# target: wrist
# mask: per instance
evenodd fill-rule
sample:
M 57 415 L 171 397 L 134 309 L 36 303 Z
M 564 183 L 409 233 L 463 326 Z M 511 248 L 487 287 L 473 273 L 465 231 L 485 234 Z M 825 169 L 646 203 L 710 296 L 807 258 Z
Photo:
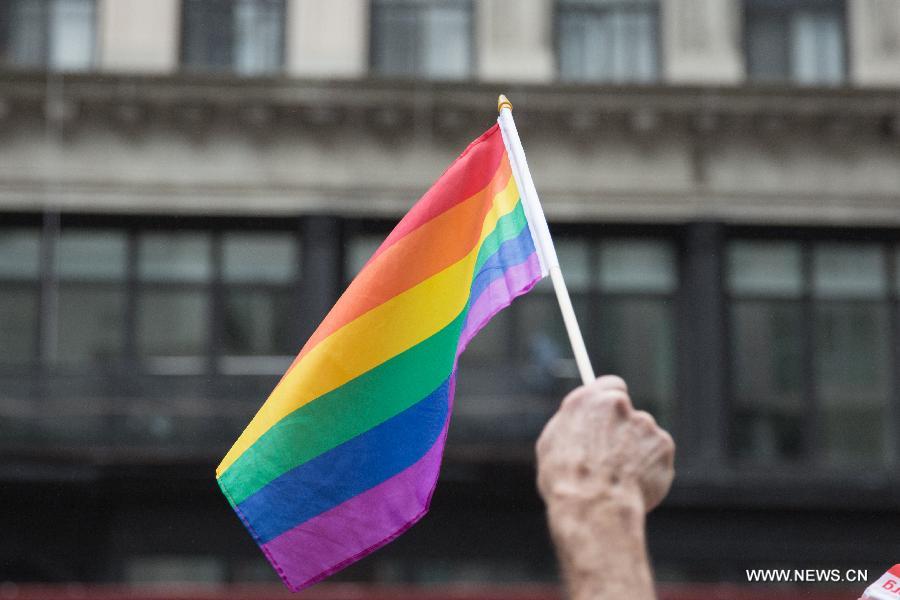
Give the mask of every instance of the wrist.
M 603 590 L 609 597 L 654 598 L 652 579 L 648 566 L 645 536 L 645 513 L 641 494 L 614 494 L 588 501 L 582 497 L 558 497 L 548 503 L 548 518 L 551 532 L 574 599 L 597 597 L 597 590 Z
M 560 537 L 561 542 L 585 536 L 597 536 L 593 539 L 612 538 L 633 541 L 639 540 L 643 546 L 645 515 L 644 504 L 640 493 L 612 493 L 607 495 L 590 497 L 567 495 L 559 495 L 546 499 L 549 524 L 555 537 Z

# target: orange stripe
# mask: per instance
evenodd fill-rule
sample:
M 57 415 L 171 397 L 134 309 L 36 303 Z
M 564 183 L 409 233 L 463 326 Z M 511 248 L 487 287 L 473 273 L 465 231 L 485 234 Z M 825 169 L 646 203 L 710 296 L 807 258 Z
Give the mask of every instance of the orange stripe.
M 436 181 L 401 220 L 374 254 L 373 259 L 408 234 L 445 211 L 475 195 L 490 184 L 502 162 L 506 159 L 506 152 L 499 125 L 496 124 L 469 145 L 466 149 Z
M 347 323 L 460 260 L 470 252 L 479 239 L 481 226 L 495 196 L 506 187 L 511 176 L 509 160 L 504 156 L 495 175 L 486 188 L 413 230 L 370 261 L 356 277 L 304 346 L 293 362 L 291 368 L 314 346 Z

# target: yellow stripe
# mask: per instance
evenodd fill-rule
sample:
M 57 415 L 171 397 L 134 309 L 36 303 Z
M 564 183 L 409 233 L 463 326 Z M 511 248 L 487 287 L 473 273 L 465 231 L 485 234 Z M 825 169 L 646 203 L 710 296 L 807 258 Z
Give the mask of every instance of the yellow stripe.
M 514 208 L 519 198 L 514 179 L 510 177 L 508 185 L 494 197 L 492 207 L 485 217 L 479 241 L 464 258 L 420 283 L 348 323 L 315 346 L 279 383 L 217 468 L 217 476 L 223 472 L 265 432 L 283 418 L 305 404 L 335 389 L 433 335 L 453 320 L 464 308 L 468 298 L 478 252 L 485 239 L 494 229 L 498 220 Z

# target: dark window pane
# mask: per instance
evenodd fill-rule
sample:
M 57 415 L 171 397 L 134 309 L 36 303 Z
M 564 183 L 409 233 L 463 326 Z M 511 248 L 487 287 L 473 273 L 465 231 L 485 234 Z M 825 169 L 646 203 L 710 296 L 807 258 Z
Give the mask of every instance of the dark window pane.
M 16 65 L 26 67 L 38 67 L 46 64 L 48 55 L 48 19 L 49 3 L 45 1 L 25 0 L 17 0 L 8 4 L 7 11 L 9 22 L 7 33 L 7 44 L 6 55 L 9 62 Z
M 732 307 L 732 354 L 734 397 L 742 403 L 769 407 L 790 412 L 802 409 L 803 385 L 802 361 L 803 343 L 803 309 L 799 304 L 743 301 Z
M 143 356 L 194 356 L 206 354 L 206 346 L 208 338 L 208 299 L 205 291 L 157 290 L 146 290 L 141 293 L 138 304 L 138 349 Z
M 202 70 L 223 71 L 232 70 L 241 74 L 250 75 L 276 72 L 282 63 L 284 0 L 185 0 L 183 7 L 183 62 L 188 67 Z
M 58 246 L 58 265 L 60 277 L 65 280 L 95 279 L 100 280 L 121 280 L 125 278 L 126 258 L 126 237 L 122 232 L 99 230 L 71 230 L 62 232 Z
M 820 244 L 815 247 L 814 260 L 813 287 L 815 294 L 824 297 L 852 297 L 869 298 L 883 296 L 887 287 L 884 254 L 880 246 L 869 244 Z
M 759 462 L 775 462 L 800 459 L 803 452 L 803 443 L 807 421 L 804 417 L 803 336 L 803 310 L 800 304 L 740 301 L 731 308 L 731 324 L 732 396 L 734 400 L 734 441 L 736 453 L 739 457 Z
M 601 372 L 619 374 L 629 383 L 629 390 L 637 407 L 651 411 L 661 423 L 667 423 L 674 393 L 674 329 L 672 307 L 669 301 L 660 299 L 604 298 L 599 307 L 600 339 L 597 344 L 601 358 L 598 365 Z
M 0 12 L 0 42 L 4 59 L 9 63 L 25 67 L 47 67 L 58 70 L 72 71 L 88 69 L 94 62 L 96 30 L 96 4 L 94 0 L 7 0 Z
M 223 278 L 229 282 L 252 282 L 291 283 L 297 270 L 298 255 L 295 238 L 288 234 L 247 234 L 229 233 L 223 237 Z
M 234 41 L 232 0 L 185 0 L 183 6 L 183 58 L 185 66 L 213 70 L 224 70 L 231 66 Z
M 795 242 L 739 241 L 728 245 L 728 288 L 734 294 L 797 297 L 801 295 L 803 290 L 802 271 L 802 256 L 800 244 Z
M 538 388 L 553 389 L 557 379 L 577 379 L 577 370 L 556 298 L 552 293 L 542 293 L 534 291 L 517 299 L 514 305 L 518 327 L 517 338 L 517 352 L 528 367 L 528 376 Z M 582 328 L 587 327 L 587 300 L 575 294 L 572 299 L 578 321 Z
M 748 77 L 760 81 L 784 81 L 789 80 L 802 84 L 840 84 L 845 79 L 845 3 L 838 0 L 830 0 L 819 2 L 801 2 L 795 1 L 773 2 L 769 0 L 745 0 L 745 23 Z
M 417 9 L 411 6 L 395 5 L 388 3 L 378 3 L 373 6 L 373 67 L 379 74 L 395 76 L 412 76 L 416 74 L 417 54 L 418 44 Z
M 298 319 L 296 304 L 288 291 L 277 292 L 261 290 L 232 290 L 227 293 L 225 305 L 224 339 L 225 353 L 236 355 L 292 355 L 298 353 L 301 340 L 297 340 L 290 325 Z
M 808 425 L 808 420 L 804 415 L 766 407 L 743 405 L 734 408 L 733 426 L 735 450 L 737 458 L 758 463 L 779 463 L 801 460 L 804 452 L 804 433 Z
M 748 76 L 752 79 L 759 81 L 783 81 L 790 77 L 788 26 L 782 15 L 775 13 L 766 14 L 748 13 L 746 25 L 747 43 L 747 64 Z
M 862 403 L 881 402 L 887 394 L 889 382 L 888 373 L 888 350 L 889 340 L 886 308 L 880 305 L 829 303 L 816 307 L 817 391 L 825 403 L 857 401 Z
M 507 367 L 513 365 L 513 358 L 510 351 L 511 313 L 508 309 L 497 313 L 478 334 L 471 340 L 461 358 L 461 362 L 477 362 L 492 361 L 496 363 L 505 363 Z
M 88 363 L 109 364 L 118 360 L 122 355 L 125 295 L 121 290 L 104 287 L 62 283 L 59 292 L 57 360 L 61 363 Z
M 345 271 L 348 282 L 354 278 L 362 269 L 384 240 L 386 236 L 373 234 L 371 235 L 362 235 L 353 237 L 345 247 Z
M 39 274 L 40 252 L 40 242 L 39 231 L 35 229 L 1 229 L 0 234 L 0 279 L 27 279 L 36 280 Z
M 11 364 L 20 364 L 33 361 L 36 356 L 36 329 L 38 310 L 37 290 L 0 287 L 0 363 Z
M 894 262 L 895 266 L 894 273 L 894 291 L 896 294 L 900 294 L 900 247 L 898 247 L 895 252 L 894 257 Z
M 583 239 L 560 237 L 554 241 L 555 246 L 567 287 L 572 292 L 580 292 L 587 291 L 591 286 L 593 279 L 590 267 L 587 242 Z M 539 288 L 552 292 L 552 285 L 548 276 L 538 284 Z
M 144 233 L 139 237 L 138 275 L 142 280 L 153 281 L 193 281 L 200 282 L 207 281 L 212 274 L 209 234 L 202 233 L 185 233 L 167 232 L 165 233 Z
M 675 290 L 677 283 L 674 252 L 672 247 L 668 243 L 656 240 L 607 240 L 600 245 L 599 268 L 600 286 L 604 291 L 623 292 L 671 293 Z
M 373 3 L 372 30 L 372 53 L 373 69 L 379 74 L 397 76 L 419 76 L 442 79 L 464 78 L 471 70 L 472 41 L 471 36 L 472 3 L 467 1 L 445 0 L 433 3 L 390 0 L 379 0 Z
M 874 463 L 884 460 L 885 450 L 884 432 L 890 383 L 889 333 L 887 307 L 877 304 L 828 302 L 815 307 L 816 348 L 815 383 L 825 427 L 824 438 L 827 459 L 835 463 L 862 462 Z

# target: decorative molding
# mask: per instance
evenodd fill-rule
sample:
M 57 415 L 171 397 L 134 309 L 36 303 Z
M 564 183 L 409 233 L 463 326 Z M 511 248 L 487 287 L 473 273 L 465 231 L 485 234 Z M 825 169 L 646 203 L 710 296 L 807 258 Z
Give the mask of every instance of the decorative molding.
M 67 181 L 51 190 L 36 188 L 32 182 L 3 180 L 0 184 L 0 206 L 5 211 L 25 213 L 53 209 L 101 214 L 226 215 L 288 216 L 324 214 L 357 218 L 382 218 L 393 220 L 404 214 L 423 191 L 422 187 L 366 187 L 280 186 L 179 185 L 160 183 L 98 183 Z M 695 189 L 676 191 L 641 191 L 608 189 L 580 193 L 545 185 L 541 190 L 547 217 L 556 222 L 588 223 L 593 222 L 632 222 L 674 224 L 713 219 L 732 224 L 900 227 L 900 193 L 810 193 L 783 191 L 772 192 Z
M 869 123 L 874 129 L 900 112 L 897 90 L 745 86 L 737 87 L 704 87 L 700 86 L 498 85 L 470 82 L 450 83 L 371 80 L 343 81 L 282 79 L 249 79 L 207 76 L 55 75 L 55 84 L 48 87 L 45 73 L 0 72 L 0 117 L 15 118 L 15 113 L 39 105 L 47 119 L 69 126 L 93 115 L 101 117 L 98 123 L 130 130 L 139 123 L 146 128 L 169 120 L 195 138 L 218 123 L 240 122 L 251 134 L 288 120 L 317 130 L 352 125 L 367 127 L 380 134 L 397 131 L 412 123 L 431 123 L 436 133 L 446 134 L 464 117 L 491 114 L 499 90 L 519 99 L 516 108 L 546 124 L 571 126 L 580 136 L 612 119 L 624 119 L 634 130 L 645 134 L 658 130 L 661 122 L 692 128 L 702 122 L 704 130 L 771 117 L 813 130 L 823 121 L 848 120 L 861 133 Z

